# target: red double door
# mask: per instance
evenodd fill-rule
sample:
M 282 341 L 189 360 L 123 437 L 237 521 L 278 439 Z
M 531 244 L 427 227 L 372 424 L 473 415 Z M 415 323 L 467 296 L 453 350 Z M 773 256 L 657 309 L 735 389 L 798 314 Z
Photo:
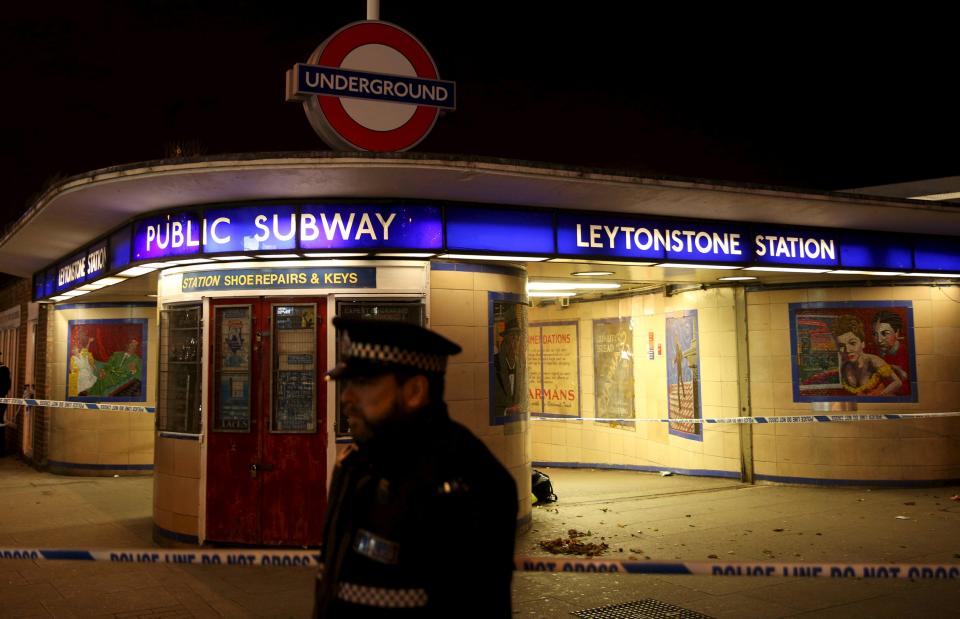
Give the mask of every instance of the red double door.
M 206 489 L 206 539 L 213 542 L 295 546 L 320 545 L 326 497 L 326 429 L 324 373 L 326 369 L 325 306 L 322 298 L 253 298 L 211 301 L 208 381 Z

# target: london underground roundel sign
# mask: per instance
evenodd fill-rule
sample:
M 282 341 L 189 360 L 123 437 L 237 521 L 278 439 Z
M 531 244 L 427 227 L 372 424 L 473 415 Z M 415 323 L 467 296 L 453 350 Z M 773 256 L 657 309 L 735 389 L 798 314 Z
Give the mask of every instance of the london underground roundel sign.
M 349 24 L 332 35 L 316 49 L 305 64 L 298 63 L 287 74 L 287 100 L 301 100 L 310 123 L 323 140 L 335 149 L 387 152 L 409 150 L 427 136 L 435 123 L 441 109 L 455 109 L 456 87 L 455 82 L 440 80 L 432 58 L 425 48 L 412 34 L 394 24 L 372 20 Z

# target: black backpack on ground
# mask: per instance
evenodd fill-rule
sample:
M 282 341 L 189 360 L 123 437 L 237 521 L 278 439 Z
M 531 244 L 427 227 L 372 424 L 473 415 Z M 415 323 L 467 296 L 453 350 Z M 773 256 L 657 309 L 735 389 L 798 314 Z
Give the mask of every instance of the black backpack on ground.
M 537 499 L 536 504 L 554 502 L 557 500 L 557 496 L 554 492 L 549 476 L 539 471 L 534 469 L 532 473 L 532 485 L 531 483 L 532 492 Z

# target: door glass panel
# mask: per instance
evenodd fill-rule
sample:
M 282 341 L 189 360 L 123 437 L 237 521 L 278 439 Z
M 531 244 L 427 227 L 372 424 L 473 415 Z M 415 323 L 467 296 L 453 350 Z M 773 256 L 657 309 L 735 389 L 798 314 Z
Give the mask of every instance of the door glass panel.
M 249 432 L 251 427 L 251 357 L 252 323 L 250 306 L 232 306 L 228 307 L 215 307 L 215 323 L 217 327 L 215 347 L 216 355 L 215 363 L 214 398 L 215 399 L 213 429 L 219 431 Z
M 316 304 L 273 305 L 271 322 L 273 329 L 273 370 L 271 432 L 286 433 L 312 433 L 317 431 L 316 412 L 316 346 L 317 342 L 316 327 Z

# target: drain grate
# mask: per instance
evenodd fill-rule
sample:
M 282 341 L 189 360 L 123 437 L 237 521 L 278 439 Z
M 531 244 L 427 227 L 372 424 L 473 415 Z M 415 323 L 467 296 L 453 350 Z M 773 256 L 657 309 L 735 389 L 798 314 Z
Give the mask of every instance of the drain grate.
M 577 611 L 570 614 L 583 619 L 714 619 L 709 616 L 687 609 L 653 599 L 645 599 L 632 602 L 618 604 Z

